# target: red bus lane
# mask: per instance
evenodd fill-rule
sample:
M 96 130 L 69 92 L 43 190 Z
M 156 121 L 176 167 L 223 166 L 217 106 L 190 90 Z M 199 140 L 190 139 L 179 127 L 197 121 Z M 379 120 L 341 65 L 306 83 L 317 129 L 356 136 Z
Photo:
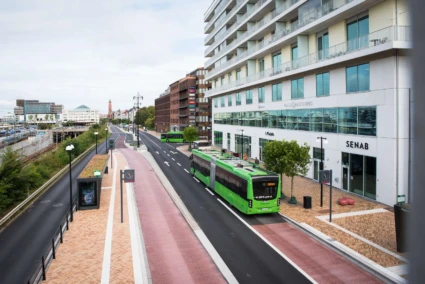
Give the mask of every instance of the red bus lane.
M 290 224 L 285 222 L 262 222 L 262 224 L 252 225 L 252 228 L 258 232 L 280 251 L 293 261 L 297 265 L 315 280 L 319 283 L 382 283 L 381 281 L 348 260 L 304 233 Z M 267 217 L 260 217 L 256 220 L 267 220 Z M 279 219 L 277 218 L 269 218 L 272 219 Z

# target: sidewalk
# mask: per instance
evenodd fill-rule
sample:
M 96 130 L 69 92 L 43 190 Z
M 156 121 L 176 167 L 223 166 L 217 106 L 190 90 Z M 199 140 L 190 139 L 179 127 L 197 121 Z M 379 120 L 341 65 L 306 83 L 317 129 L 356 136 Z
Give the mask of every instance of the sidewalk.
M 354 261 L 359 263 L 380 274 L 384 275 L 395 282 L 402 283 L 407 279 L 407 258 L 406 254 L 397 253 L 396 246 L 394 215 L 392 208 L 382 204 L 376 203 L 338 189 L 333 189 L 332 223 L 329 222 L 329 186 L 324 185 L 323 202 L 323 207 L 320 207 L 320 184 L 310 179 L 301 177 L 294 177 L 294 196 L 298 199 L 298 204 L 294 205 L 288 203 L 290 192 L 290 178 L 285 177 L 282 182 L 283 193 L 287 196 L 281 203 L 281 214 L 294 224 L 321 241 L 327 245 L 348 256 Z M 336 201 L 341 197 L 349 197 L 355 200 L 355 205 L 339 206 Z M 303 209 L 303 196 L 312 196 L 312 209 Z M 176 148 L 186 155 L 191 156 L 186 145 Z

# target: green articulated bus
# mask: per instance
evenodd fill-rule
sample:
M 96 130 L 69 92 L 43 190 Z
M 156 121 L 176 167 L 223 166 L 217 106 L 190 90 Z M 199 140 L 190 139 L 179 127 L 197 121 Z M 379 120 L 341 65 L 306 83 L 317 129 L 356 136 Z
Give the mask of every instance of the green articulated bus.
M 279 212 L 280 207 L 281 185 L 280 176 L 261 168 L 257 165 L 222 153 L 218 151 L 210 150 L 202 151 L 192 150 L 192 161 L 190 170 L 191 174 L 197 178 L 227 201 L 233 206 L 243 213 L 248 214 L 259 214 Z
M 161 142 L 174 143 L 183 143 L 185 142 L 183 138 L 183 132 L 181 131 L 172 131 L 165 133 L 161 134 L 160 140 Z

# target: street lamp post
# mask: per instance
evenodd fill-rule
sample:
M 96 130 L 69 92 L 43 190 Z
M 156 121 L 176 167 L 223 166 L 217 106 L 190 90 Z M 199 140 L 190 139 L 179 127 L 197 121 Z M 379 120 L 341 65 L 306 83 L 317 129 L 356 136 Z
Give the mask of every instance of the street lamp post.
M 244 131 L 245 130 L 241 129 L 242 139 L 241 145 L 242 151 L 242 161 L 244 159 L 243 152 L 244 137 L 243 135 Z
M 320 139 L 321 149 L 320 156 L 320 160 L 319 171 L 324 169 L 323 164 L 323 140 L 325 140 L 325 144 L 327 144 L 327 138 L 323 137 L 317 137 L 316 143 L 317 141 L 318 143 Z M 323 207 L 323 185 L 324 184 L 320 183 L 321 190 L 320 199 L 320 207 Z M 314 156 L 314 153 L 313 154 Z
M 135 134 L 135 112 L 134 114 L 135 109 L 133 106 L 132 110 L 132 114 L 133 124 L 133 134 Z
M 141 100 L 143 100 L 143 96 L 140 96 L 139 92 L 136 97 L 135 95 L 133 98 L 133 100 L 135 100 L 134 106 L 138 109 L 137 110 L 136 115 L 138 111 L 141 104 Z M 136 126 L 137 124 L 137 147 L 140 147 L 139 134 L 139 125 L 137 122 Z
M 69 170 L 70 194 L 70 217 L 71 223 L 73 220 L 72 195 L 72 181 L 71 164 L 71 152 L 74 148 L 74 146 L 75 145 L 71 144 L 64 149 L 68 152 L 69 158 Z
M 98 132 L 94 132 L 96 144 L 96 155 L 97 153 L 97 140 Z
M 105 128 L 106 134 L 105 143 L 106 153 L 105 154 L 109 153 L 108 152 L 107 146 L 108 134 L 108 127 Z

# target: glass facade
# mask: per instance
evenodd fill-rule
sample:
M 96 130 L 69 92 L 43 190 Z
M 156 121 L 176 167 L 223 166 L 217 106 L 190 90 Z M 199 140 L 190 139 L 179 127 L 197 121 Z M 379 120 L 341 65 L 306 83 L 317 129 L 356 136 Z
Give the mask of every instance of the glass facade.
M 273 68 L 273 72 L 277 72 L 281 71 L 281 53 L 280 53 L 273 55 L 272 60 Z
M 214 98 L 214 107 L 217 108 L 218 106 L 218 98 Z
M 267 142 L 271 142 L 272 140 L 267 139 L 259 138 L 259 157 L 258 157 L 261 162 L 263 159 L 263 153 L 264 147 Z
M 376 116 L 376 106 L 370 106 L 368 107 L 352 107 L 330 108 L 305 109 L 283 110 L 257 111 L 222 113 L 218 113 L 214 114 L 214 123 L 218 124 L 247 126 L 269 128 L 321 132 L 350 134 L 372 136 L 376 136 L 376 129 L 377 125 Z
M 228 97 L 228 106 L 232 106 L 232 94 L 229 94 Z
M 252 104 L 253 100 L 252 99 L 252 90 L 247 90 L 246 93 L 246 104 Z
M 325 96 L 329 96 L 330 92 L 330 85 L 329 72 L 325 72 L 327 73 L 317 74 L 316 77 L 316 96 L 318 97 Z
M 282 83 L 280 83 L 272 85 L 272 101 L 281 101 L 282 99 Z
M 319 60 L 323 59 L 328 58 L 329 54 L 329 37 L 328 33 L 324 33 L 324 34 L 318 37 L 318 56 Z
M 304 98 L 304 79 L 302 78 L 294 80 L 291 81 L 291 98 L 294 99 L 300 99 Z
M 221 107 L 225 107 L 225 96 L 221 96 L 220 99 L 221 103 Z
M 240 154 L 241 156 L 243 152 L 243 156 L 251 157 L 251 138 L 250 136 L 235 134 L 235 152 Z
M 265 99 L 265 92 L 264 87 L 259 87 L 258 90 L 258 102 L 260 103 L 264 103 Z
M 369 91 L 370 87 L 370 68 L 369 63 L 365 64 L 364 64 L 356 66 L 347 67 L 346 70 L 346 92 L 348 93 L 352 92 Z

